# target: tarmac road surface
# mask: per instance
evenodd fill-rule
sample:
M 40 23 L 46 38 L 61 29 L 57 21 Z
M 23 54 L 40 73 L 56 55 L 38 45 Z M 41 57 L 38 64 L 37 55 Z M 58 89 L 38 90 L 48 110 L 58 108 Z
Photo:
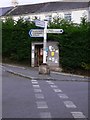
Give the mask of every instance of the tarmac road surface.
M 89 105 L 88 99 L 89 101 L 88 94 L 88 82 L 79 82 L 73 81 L 75 82 L 67 81 L 61 81 L 43 80 L 31 79 L 31 80 L 26 78 L 14 75 L 5 71 L 3 71 L 2 74 L 2 117 L 5 118 L 31 118 L 31 119 L 32 120 L 32 118 L 46 118 L 54 119 L 59 118 L 59 120 L 63 120 L 61 119 L 66 118 L 69 120 L 70 120 L 70 118 L 74 119 L 79 118 L 83 120 L 88 120 L 85 118 L 88 118 L 88 103 Z

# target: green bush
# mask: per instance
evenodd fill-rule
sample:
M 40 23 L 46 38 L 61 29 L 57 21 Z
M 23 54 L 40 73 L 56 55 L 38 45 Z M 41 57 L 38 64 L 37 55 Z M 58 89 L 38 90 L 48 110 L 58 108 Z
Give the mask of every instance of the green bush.
M 78 68 L 88 70 L 90 70 L 90 46 L 90 36 L 89 38 L 90 32 L 90 23 L 86 22 L 85 19 L 82 19 L 82 21 L 80 25 L 75 24 L 71 22 L 66 21 L 58 17 L 57 19 L 54 19 L 54 21 L 49 23 L 49 28 L 59 29 L 63 29 L 65 33 L 61 34 L 48 34 L 48 36 L 47 40 L 59 41 L 58 42 L 59 51 L 60 61 L 59 59 L 60 65 L 64 68 L 76 69 Z M 5 57 L 11 60 L 14 60 L 18 62 L 24 62 L 22 61 L 28 62 L 30 61 L 31 63 L 31 45 L 32 41 L 43 41 L 43 38 L 31 38 L 28 33 L 30 29 L 37 28 L 34 24 L 33 22 L 28 21 L 24 21 L 23 18 L 20 18 L 17 22 L 12 19 L 13 18 L 7 18 L 6 21 L 2 23 L 2 54 L 4 59 Z
M 80 25 L 74 24 L 71 22 L 66 21 L 64 20 L 58 19 L 58 22 L 56 19 L 55 22 L 51 23 L 50 22 L 50 27 L 53 28 L 63 29 L 64 31 L 64 33 L 63 34 L 53 35 L 53 34 L 49 36 L 50 38 L 51 39 L 52 39 L 59 42 L 58 44 L 59 48 L 60 64 L 63 68 L 70 69 L 77 69 L 77 68 L 81 69 L 85 69 L 90 70 L 90 46 L 89 48 L 90 44 L 90 36 L 89 38 L 90 30 L 90 23 L 89 23 L 84 20 L 84 23 L 82 20 L 82 23 Z

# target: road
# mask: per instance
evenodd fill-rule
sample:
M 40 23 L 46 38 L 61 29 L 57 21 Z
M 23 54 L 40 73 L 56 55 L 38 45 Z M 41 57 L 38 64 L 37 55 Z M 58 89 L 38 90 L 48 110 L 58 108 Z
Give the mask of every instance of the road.
M 86 120 L 87 117 L 88 119 L 88 82 L 79 82 L 73 81 L 75 82 L 67 81 L 61 81 L 43 80 L 38 80 L 32 79 L 32 80 L 22 77 L 11 74 L 5 71 L 3 71 L 2 74 L 2 114 L 3 118 L 46 118 L 56 118 L 54 119 L 59 118 L 59 120 L 61 120 L 64 118 L 68 118 L 68 120 L 70 120 L 70 118 L 80 118 Z

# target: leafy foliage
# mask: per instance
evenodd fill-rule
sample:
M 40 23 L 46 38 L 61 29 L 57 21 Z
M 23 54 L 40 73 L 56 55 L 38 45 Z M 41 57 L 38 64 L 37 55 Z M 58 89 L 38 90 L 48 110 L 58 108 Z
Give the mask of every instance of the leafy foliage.
M 90 43 L 90 39 L 89 35 L 90 33 L 90 23 L 87 22 L 86 19 L 82 18 L 81 24 L 79 25 L 67 21 L 58 17 L 57 18 L 52 21 L 54 22 L 49 22 L 49 28 L 59 29 L 63 29 L 64 30 L 63 34 L 48 34 L 48 40 L 58 41 L 59 53 L 60 59 L 59 61 L 63 68 L 72 69 L 80 68 L 88 70 L 90 69 L 90 57 L 89 52 L 90 54 L 90 47 L 89 49 Z M 2 41 L 3 39 L 2 48 L 2 52 L 3 58 L 5 57 L 11 60 L 16 60 L 14 61 L 20 62 L 24 61 L 27 62 L 31 61 L 31 45 L 32 41 L 43 41 L 43 38 L 31 38 L 28 33 L 30 29 L 37 28 L 34 24 L 33 22 L 23 20 L 23 18 L 21 18 L 17 21 L 15 21 L 11 18 L 7 18 L 5 22 L 2 23 Z
M 54 22 L 50 23 L 50 28 L 54 28 L 63 29 L 65 33 L 56 35 L 53 34 L 49 36 L 51 40 L 54 39 L 52 40 L 58 41 L 59 51 L 60 55 L 59 53 L 60 59 L 59 59 L 60 61 L 60 66 L 61 64 L 63 68 L 70 69 L 78 69 L 76 68 L 90 70 L 90 46 L 89 48 L 90 44 L 90 36 L 89 38 L 90 30 L 90 23 L 86 22 L 84 18 L 83 17 L 82 21 L 80 25 L 75 24 L 71 22 L 66 21 L 58 18 L 59 19 L 54 20 Z

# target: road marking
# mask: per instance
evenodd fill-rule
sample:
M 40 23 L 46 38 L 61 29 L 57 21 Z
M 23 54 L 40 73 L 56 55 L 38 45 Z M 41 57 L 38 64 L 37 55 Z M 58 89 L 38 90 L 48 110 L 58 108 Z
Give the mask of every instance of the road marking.
M 57 88 L 57 86 L 55 85 L 49 85 L 53 88 Z
M 38 84 L 38 82 L 36 81 L 31 81 L 33 85 L 34 84 Z
M 42 92 L 42 90 L 40 89 L 34 89 L 34 92 Z
M 72 114 L 74 118 L 86 118 L 86 116 L 81 112 L 71 112 L 71 114 Z
M 48 84 L 54 85 L 54 83 L 52 82 L 48 82 Z
M 65 94 L 58 94 L 59 97 L 63 99 L 68 99 L 69 97 Z
M 49 82 L 47 83 L 51 82 L 53 82 L 48 80 L 45 82 Z
M 44 99 L 44 95 L 39 93 L 38 93 L 34 95 L 36 96 L 35 97 L 39 99 Z
M 54 83 L 52 82 L 47 84 L 54 85 Z
M 55 93 L 56 92 L 62 92 L 62 90 L 58 89 L 53 89 Z
M 55 84 L 51 81 L 45 81 L 49 84 Z
M 37 104 L 37 108 L 42 109 L 44 109 L 48 108 L 47 103 L 44 101 L 37 101 L 36 104 Z
M 47 118 L 51 118 L 51 113 L 49 112 L 41 112 L 40 114 L 40 118 Z M 49 120 L 50 120 L 51 119 L 49 119 Z
M 38 80 L 31 80 L 31 82 L 36 82 Z
M 76 104 L 75 106 L 74 103 L 71 101 L 64 101 L 65 106 L 68 108 L 76 108 Z
M 37 85 L 33 85 L 34 88 L 39 88 L 41 86 Z

